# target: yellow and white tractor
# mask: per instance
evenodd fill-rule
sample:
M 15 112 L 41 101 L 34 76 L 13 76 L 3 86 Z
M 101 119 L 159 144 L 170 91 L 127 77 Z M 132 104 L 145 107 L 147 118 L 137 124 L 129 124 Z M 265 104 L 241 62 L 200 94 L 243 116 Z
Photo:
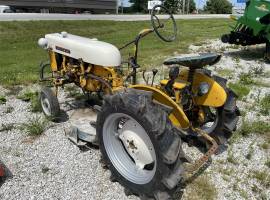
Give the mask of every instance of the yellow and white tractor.
M 138 195 L 142 199 L 171 199 L 177 189 L 194 178 L 209 162 L 212 155 L 218 152 L 221 146 L 225 146 L 232 133 L 236 129 L 239 113 L 236 103 L 236 95 L 226 85 L 226 80 L 220 77 L 211 75 L 211 71 L 202 68 L 217 63 L 221 56 L 216 54 L 203 54 L 191 57 L 173 57 L 164 61 L 164 65 L 169 67 L 169 79 L 161 80 L 159 85 L 153 85 L 157 69 L 152 70 L 153 77 L 151 84 L 145 83 L 137 83 L 138 66 L 137 59 L 139 42 L 146 36 L 154 32 L 162 41 L 171 42 L 176 38 L 177 30 L 176 23 L 173 16 L 168 9 L 161 5 L 157 5 L 153 9 L 151 15 L 152 28 L 142 30 L 135 39 L 119 49 L 112 45 L 98 40 L 81 37 L 64 32 L 49 34 L 39 40 L 39 45 L 49 52 L 51 76 L 48 80 L 44 75 L 45 65 L 41 66 L 41 79 L 53 81 L 55 92 L 49 88 L 41 89 L 40 99 L 44 114 L 48 117 L 56 119 L 60 110 L 57 98 L 57 88 L 69 83 L 74 83 L 87 93 L 97 93 L 102 99 L 102 105 L 97 107 L 96 136 L 102 155 L 102 159 L 111 172 L 111 181 L 117 181 L 124 186 L 127 195 L 132 194 Z M 182 149 L 183 142 L 196 146 L 205 154 L 197 160 L 193 162 L 187 157 Z M 135 53 L 127 59 L 128 69 L 123 69 L 120 50 L 130 45 L 135 45 Z M 87 140 L 79 137 L 78 139 Z

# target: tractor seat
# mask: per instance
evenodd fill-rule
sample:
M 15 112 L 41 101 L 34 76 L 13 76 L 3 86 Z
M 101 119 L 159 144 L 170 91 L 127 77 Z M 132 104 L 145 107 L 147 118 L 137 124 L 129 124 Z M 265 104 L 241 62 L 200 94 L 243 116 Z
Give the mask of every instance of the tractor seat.
M 184 57 L 179 56 L 171 58 L 165 60 L 163 64 L 166 65 L 170 65 L 177 64 L 183 66 L 184 66 L 195 69 L 201 68 L 208 65 L 213 65 L 218 62 L 221 58 L 221 55 L 213 53 L 206 53 L 204 54 L 199 54 L 198 56 Z

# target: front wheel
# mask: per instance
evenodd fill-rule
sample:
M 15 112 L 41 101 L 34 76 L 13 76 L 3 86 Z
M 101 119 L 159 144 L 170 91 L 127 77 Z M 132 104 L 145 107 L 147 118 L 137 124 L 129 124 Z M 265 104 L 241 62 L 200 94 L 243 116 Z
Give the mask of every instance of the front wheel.
M 110 96 L 105 97 L 105 102 L 100 113 L 98 114 L 97 123 L 97 131 L 103 160 L 111 172 L 111 179 L 118 182 L 125 187 L 126 194 L 134 194 L 139 196 L 143 199 L 155 199 L 162 200 L 170 199 L 179 184 L 183 172 L 182 163 L 184 159 L 184 155 L 181 147 L 182 143 L 176 129 L 172 126 L 167 114 L 162 105 L 153 103 L 151 93 L 133 89 L 129 89 Z
M 49 88 L 47 87 L 45 87 L 41 89 L 39 97 L 40 102 L 42 109 L 43 112 L 46 117 L 54 121 L 56 121 L 58 118 L 60 114 L 60 108 L 58 100 L 56 96 L 53 91 Z

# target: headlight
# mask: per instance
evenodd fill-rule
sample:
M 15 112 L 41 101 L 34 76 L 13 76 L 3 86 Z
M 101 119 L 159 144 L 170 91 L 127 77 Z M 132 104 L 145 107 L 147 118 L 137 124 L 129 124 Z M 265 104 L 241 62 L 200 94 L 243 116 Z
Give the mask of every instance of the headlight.
M 198 88 L 198 92 L 197 95 L 200 96 L 202 96 L 208 93 L 209 91 L 210 86 L 209 85 L 207 82 L 204 82 L 200 83 L 200 84 Z

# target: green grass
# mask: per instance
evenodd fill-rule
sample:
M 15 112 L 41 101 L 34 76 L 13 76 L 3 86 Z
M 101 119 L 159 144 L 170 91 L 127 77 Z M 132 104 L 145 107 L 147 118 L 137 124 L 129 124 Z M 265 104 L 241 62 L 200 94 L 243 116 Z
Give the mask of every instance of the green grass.
M 270 115 L 270 94 L 268 94 L 263 98 L 261 99 L 260 104 L 260 112 L 262 115 L 266 115 L 264 116 Z
M 6 100 L 5 96 L 0 95 L 0 105 L 3 104 L 5 104 L 7 100 Z
M 38 136 L 42 134 L 45 130 L 48 123 L 45 119 L 41 119 L 40 117 L 36 117 L 34 118 L 29 120 L 29 122 L 22 124 L 21 128 L 25 130 L 26 131 L 28 135 L 33 136 Z
M 260 146 L 264 149 L 268 149 L 268 147 L 270 144 L 270 124 L 269 122 L 261 121 L 248 122 L 244 120 L 243 119 L 241 127 L 236 131 L 230 139 L 229 142 L 231 144 L 236 143 L 239 139 L 243 137 L 247 137 L 251 135 L 252 134 L 258 134 L 258 135 L 263 137 L 264 139 L 264 143 Z
M 199 176 L 199 177 L 195 179 L 192 183 L 188 185 L 186 191 L 184 192 L 188 195 L 185 196 L 189 197 L 186 199 L 193 200 L 213 200 L 217 198 L 217 192 L 215 186 L 211 183 L 210 178 L 211 177 L 205 176 Z
M 0 128 L 0 132 L 6 131 L 10 131 L 11 130 L 15 127 L 14 123 L 9 123 L 7 124 L 2 124 Z
M 88 21 L 52 21 L 0 22 L 0 75 L 0 85 L 7 85 L 25 84 L 37 81 L 38 77 L 39 65 L 41 61 L 47 60 L 47 53 L 37 45 L 38 39 L 48 33 L 67 31 L 70 33 L 87 37 L 94 38 L 111 43 L 119 47 L 132 40 L 141 29 L 151 27 L 150 21 L 130 22 L 102 21 Z M 178 40 L 171 43 L 162 42 L 155 34 L 150 35 L 143 40 L 140 45 L 139 64 L 144 68 L 150 68 L 161 64 L 165 57 L 171 56 L 175 53 L 186 53 L 189 45 L 193 43 L 199 43 L 207 39 L 219 38 L 224 33 L 230 31 L 230 20 L 220 19 L 199 19 L 197 20 L 177 20 L 178 30 Z M 128 52 L 132 52 L 133 47 L 123 52 L 124 57 L 128 56 Z
M 230 88 L 237 94 L 240 100 L 242 99 L 249 94 L 250 90 L 250 88 L 246 86 L 241 83 L 230 83 L 228 84 L 229 88 Z
M 39 101 L 38 92 L 36 91 L 32 91 L 28 90 L 30 91 L 26 91 L 21 94 L 17 96 L 17 98 L 22 100 L 28 102 L 30 101 L 31 109 L 32 112 L 40 112 L 42 111 L 40 102 Z

